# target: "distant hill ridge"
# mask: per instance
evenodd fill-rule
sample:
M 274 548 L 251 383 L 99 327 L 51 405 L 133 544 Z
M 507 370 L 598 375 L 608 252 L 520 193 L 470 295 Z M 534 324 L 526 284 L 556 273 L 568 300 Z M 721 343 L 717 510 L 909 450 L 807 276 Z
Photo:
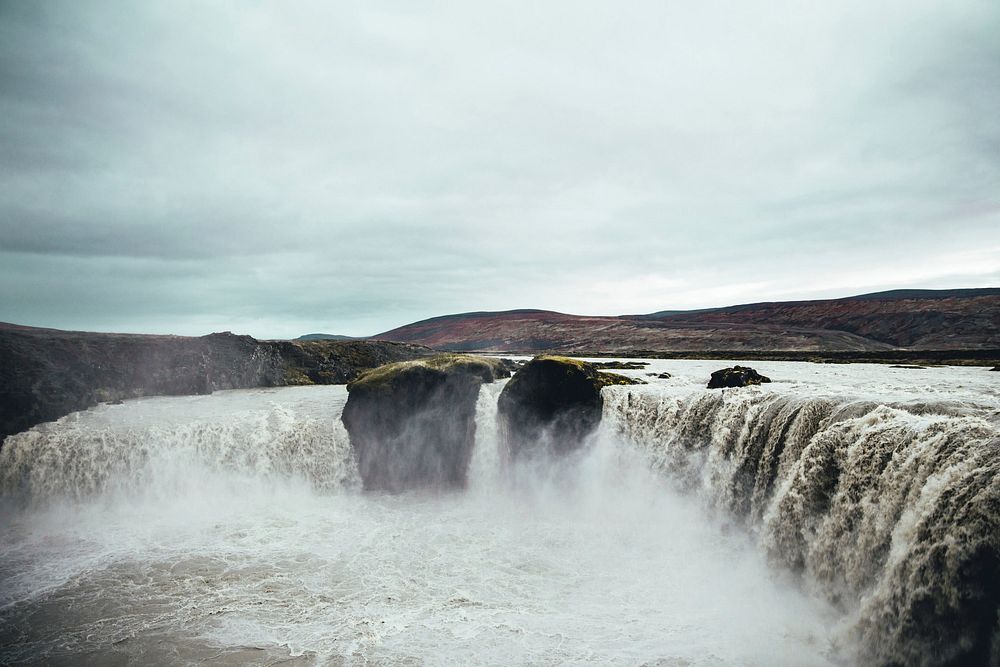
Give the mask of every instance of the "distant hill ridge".
M 765 302 L 686 311 L 671 310 L 642 315 L 584 316 L 534 309 L 460 313 L 426 319 L 370 337 L 375 339 L 424 344 L 435 348 L 462 351 L 545 352 L 624 352 L 638 350 L 688 351 L 707 350 L 761 351 L 774 350 L 840 352 L 903 349 L 921 350 L 1000 349 L 1000 288 L 942 290 L 902 289 L 841 298 L 807 301 Z
M 1000 288 L 963 288 L 959 289 L 934 290 L 930 289 L 899 289 L 865 294 L 845 298 L 849 300 L 865 300 L 870 299 L 881 300 L 904 299 L 939 299 L 959 297 L 990 296 L 1000 296 Z
M 359 338 L 350 336 L 324 333 L 310 333 L 298 337 L 294 340 L 304 341 L 317 340 L 356 340 Z

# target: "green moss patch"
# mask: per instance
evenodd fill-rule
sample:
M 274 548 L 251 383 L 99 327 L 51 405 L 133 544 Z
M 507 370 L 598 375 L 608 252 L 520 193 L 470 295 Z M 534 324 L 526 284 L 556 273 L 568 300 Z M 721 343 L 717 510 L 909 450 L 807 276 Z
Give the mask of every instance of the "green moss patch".
M 387 364 L 368 371 L 347 385 L 348 392 L 358 388 L 374 391 L 384 388 L 390 388 L 401 378 L 414 372 L 431 371 L 447 374 L 472 375 L 484 382 L 490 382 L 510 375 L 503 361 L 499 359 L 459 354 L 441 354 L 430 357 Z

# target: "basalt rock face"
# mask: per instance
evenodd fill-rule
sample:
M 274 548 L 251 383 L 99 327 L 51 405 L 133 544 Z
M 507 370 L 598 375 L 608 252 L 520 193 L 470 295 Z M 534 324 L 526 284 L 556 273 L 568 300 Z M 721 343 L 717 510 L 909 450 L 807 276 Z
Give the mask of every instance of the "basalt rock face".
M 342 420 L 348 431 L 365 490 L 397 492 L 413 488 L 442 487 L 460 488 L 465 486 L 475 438 L 475 413 L 479 387 L 483 383 L 510 376 L 502 360 L 462 355 L 439 355 L 426 359 L 390 364 L 366 373 L 348 385 L 349 397 L 342 414 Z
M 712 373 L 710 380 L 707 386 L 708 389 L 723 388 L 735 388 L 771 382 L 770 378 L 761 375 L 752 368 L 739 366 L 738 365 L 731 368 L 722 369 Z
M 533 359 L 517 371 L 501 393 L 498 404 L 498 411 L 507 451 L 512 459 L 541 455 L 561 455 L 580 449 L 585 439 L 600 423 L 603 406 L 601 390 L 604 386 L 638 384 L 642 382 L 621 375 L 600 372 L 592 364 L 565 357 L 543 355 Z
M 213 334 L 199 338 L 105 334 L 48 330 L 0 328 L 0 436 L 5 436 L 99 403 L 149 395 L 206 394 L 214 390 L 280 384 L 283 365 L 277 353 L 248 336 L 239 336 L 228 333 Z
M 206 394 L 216 390 L 299 384 L 323 384 L 344 382 L 382 363 L 431 354 L 430 350 L 421 346 L 379 342 L 335 341 L 294 342 L 264 341 L 227 332 L 195 337 L 74 332 L 0 324 L 0 438 L 103 402 L 112 402 L 144 396 Z
M 328 384 L 346 384 L 358 378 L 362 373 L 386 364 L 434 355 L 433 351 L 423 346 L 410 344 L 374 341 L 319 339 L 287 341 L 268 341 L 267 344 L 275 347 L 283 359 L 285 371 L 282 384 L 291 385 Z

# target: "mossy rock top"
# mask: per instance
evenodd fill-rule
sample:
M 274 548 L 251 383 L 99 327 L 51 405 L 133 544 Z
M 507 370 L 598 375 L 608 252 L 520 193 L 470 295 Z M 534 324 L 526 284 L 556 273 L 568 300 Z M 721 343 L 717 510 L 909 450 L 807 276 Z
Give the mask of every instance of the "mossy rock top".
M 492 382 L 500 378 L 509 377 L 510 373 L 502 359 L 459 354 L 440 354 L 430 357 L 387 364 L 366 372 L 346 386 L 349 392 L 358 389 L 369 391 L 391 391 L 401 379 L 414 374 L 427 373 L 470 376 L 482 382 Z
M 601 390 L 609 385 L 639 384 L 643 382 L 622 375 L 600 372 L 591 363 L 568 357 L 553 355 L 540 355 L 519 369 L 503 390 L 498 400 L 499 415 L 504 425 L 503 434 L 508 453 L 514 458 L 538 455 L 562 455 L 581 448 L 601 421 L 603 405 Z
M 368 371 L 347 385 L 349 395 L 340 418 L 348 432 L 365 490 L 397 492 L 412 488 L 440 487 L 459 488 L 466 486 L 468 468 L 475 441 L 475 414 L 480 385 L 509 374 L 502 360 L 458 354 L 440 354 L 419 359 L 390 363 Z
M 564 366 L 566 373 L 581 373 L 591 381 L 595 389 L 599 391 L 605 386 L 646 384 L 644 381 L 619 374 L 600 371 L 591 363 L 575 358 L 557 355 L 539 355 L 528 363 L 556 364 Z

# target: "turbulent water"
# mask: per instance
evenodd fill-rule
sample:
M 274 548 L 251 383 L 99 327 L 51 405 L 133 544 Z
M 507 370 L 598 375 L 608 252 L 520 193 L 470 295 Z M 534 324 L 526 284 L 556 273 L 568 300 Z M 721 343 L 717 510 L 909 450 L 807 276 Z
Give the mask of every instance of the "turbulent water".
M 1000 381 L 983 369 L 905 369 L 874 366 L 829 367 L 769 363 L 768 373 L 780 381 L 774 385 L 723 392 L 690 392 L 688 376 L 669 380 L 667 386 L 608 391 L 606 411 L 626 440 L 647 452 L 648 460 L 718 511 L 748 529 L 772 561 L 800 576 L 804 586 L 835 604 L 850 619 L 848 635 L 860 642 L 856 659 L 869 664 L 1000 664 Z M 711 367 L 703 363 L 685 369 L 688 373 Z
M 99 407 L 6 439 L 0 458 L 0 663 L 106 664 L 559 665 L 820 665 L 944 659 L 920 632 L 944 606 L 970 612 L 951 639 L 973 641 L 998 623 L 996 608 L 978 607 L 965 583 L 985 581 L 997 552 L 999 379 L 982 369 L 899 370 L 882 367 L 763 363 L 756 367 L 777 382 L 761 388 L 709 392 L 702 387 L 719 362 L 663 361 L 649 367 L 675 376 L 646 386 L 605 389 L 605 423 L 587 452 L 556 467 L 513 471 L 503 464 L 495 424 L 500 383 L 482 387 L 469 490 L 451 493 L 362 494 L 339 415 L 347 396 L 343 386 L 221 392 L 211 396 L 146 399 Z M 978 599 L 995 602 L 996 594 L 985 589 Z

